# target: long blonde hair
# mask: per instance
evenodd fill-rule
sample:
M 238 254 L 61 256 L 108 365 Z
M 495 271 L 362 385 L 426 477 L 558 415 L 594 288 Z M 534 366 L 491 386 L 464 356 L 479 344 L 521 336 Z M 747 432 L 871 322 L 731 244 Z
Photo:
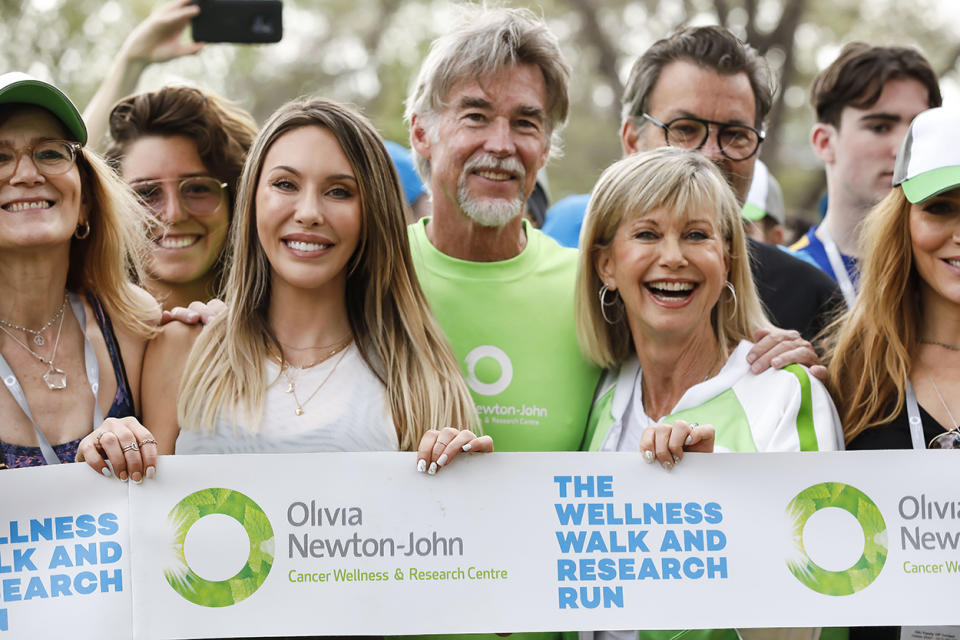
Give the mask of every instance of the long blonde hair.
M 234 418 L 254 428 L 262 413 L 266 384 L 261 363 L 272 353 L 283 353 L 267 319 L 271 282 L 271 269 L 256 232 L 255 196 L 264 159 L 272 144 L 285 133 L 306 126 L 322 126 L 336 137 L 358 180 L 362 218 L 359 244 L 347 267 L 346 305 L 349 320 L 360 354 L 385 386 L 402 450 L 414 449 L 425 429 L 443 426 L 478 428 L 476 413 L 451 348 L 435 320 L 414 273 L 404 219 L 403 201 L 398 178 L 380 137 L 366 119 L 350 109 L 328 100 L 304 98 L 285 104 L 272 115 L 253 144 L 240 179 L 235 217 L 231 232 L 225 295 L 229 310 L 202 332 L 189 356 L 179 390 L 178 419 L 182 429 L 212 429 L 217 415 L 232 408 Z
M 888 196 L 877 205 L 864 220 L 861 242 L 866 253 L 860 263 L 860 293 L 854 306 L 829 325 L 825 342 L 828 370 L 828 388 L 836 402 L 847 443 L 867 428 L 893 420 L 904 409 L 905 387 L 911 371 L 911 356 L 917 346 L 920 321 L 919 276 L 914 265 L 909 227 L 910 204 L 900 187 L 894 187 Z
M 99 297 L 114 324 L 142 337 L 152 337 L 155 333 L 156 309 L 144 305 L 130 281 L 142 281 L 145 261 L 149 248 L 147 231 L 152 222 L 128 187 L 102 159 L 93 152 L 84 148 L 78 152 L 77 163 L 81 178 L 83 197 L 89 208 L 88 218 L 89 234 L 71 239 L 67 287 L 73 291 L 87 290 Z
M 578 338 L 584 355 L 594 363 L 609 368 L 617 367 L 635 351 L 622 300 L 617 296 L 615 309 L 608 311 L 617 321 L 611 324 L 604 318 L 598 300 L 602 282 L 595 268 L 598 255 L 611 245 L 617 229 L 623 221 L 662 207 L 677 215 L 696 209 L 708 208 L 716 211 L 728 267 L 727 278 L 736 293 L 736 298 L 724 289 L 711 313 L 711 323 L 724 357 L 742 340 L 751 340 L 757 329 L 771 327 L 764 313 L 751 274 L 744 233 L 735 196 L 717 168 L 699 153 L 676 148 L 664 147 L 651 151 L 634 154 L 611 165 L 601 176 L 590 199 L 583 226 L 577 278 L 575 308 Z

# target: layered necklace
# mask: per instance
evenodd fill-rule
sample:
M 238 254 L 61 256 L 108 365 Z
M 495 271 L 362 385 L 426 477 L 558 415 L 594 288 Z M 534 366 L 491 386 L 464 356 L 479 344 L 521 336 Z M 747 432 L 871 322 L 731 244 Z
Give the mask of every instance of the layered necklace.
M 309 349 L 324 351 L 317 360 L 300 367 L 293 366 L 288 363 L 283 363 L 281 371 L 288 383 L 286 393 L 291 394 L 295 404 L 294 414 L 301 417 L 305 412 L 305 407 L 327 383 L 345 356 L 347 348 L 353 341 L 352 333 L 335 344 Z M 301 402 L 297 395 L 297 378 L 302 371 L 313 367 L 331 358 L 338 353 L 342 353 L 329 372 L 307 398 Z M 295 370 L 299 373 L 294 374 L 291 369 Z
M 44 326 L 37 330 L 17 325 L 0 318 L 0 329 L 41 363 L 47 365 L 48 371 L 41 376 L 49 389 L 54 391 L 65 389 L 67 385 L 67 377 L 65 371 L 55 366 L 55 360 L 60 340 L 67 297 L 65 293 L 63 302 L 55 314 Z M 35 351 L 30 346 L 15 335 L 10 329 L 18 330 L 33 336 L 32 342 L 38 346 L 43 346 L 47 343 L 42 334 L 59 320 L 59 323 L 54 344 L 50 358 L 46 358 Z

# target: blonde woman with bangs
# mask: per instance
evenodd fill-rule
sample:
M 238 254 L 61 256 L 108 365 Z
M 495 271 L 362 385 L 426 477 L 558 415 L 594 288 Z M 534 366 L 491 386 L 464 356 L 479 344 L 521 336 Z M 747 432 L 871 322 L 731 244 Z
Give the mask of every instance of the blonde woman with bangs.
M 132 195 L 102 160 L 85 147 L 88 134 L 74 104 L 55 86 L 18 72 L 0 75 L 0 374 L 7 390 L 0 393 L 0 468 L 74 462 L 81 440 L 108 416 L 119 418 L 134 415 L 139 407 L 141 363 L 147 339 L 154 333 L 160 310 L 147 293 L 129 283 L 131 274 L 140 276 L 148 222 Z M 149 434 L 141 429 L 139 438 L 149 439 Z
M 174 324 L 149 346 L 146 361 L 144 421 L 159 443 L 160 453 L 224 453 L 401 450 L 419 449 L 418 470 L 434 473 L 463 450 L 492 451 L 492 440 L 472 433 L 478 422 L 470 397 L 448 344 L 430 312 L 411 265 L 399 182 L 380 138 L 367 120 L 346 107 L 321 99 L 302 99 L 288 103 L 272 115 L 253 144 L 240 179 L 234 225 L 231 229 L 225 297 L 229 308 L 204 330 Z
M 612 165 L 600 179 L 591 198 L 581 242 L 576 304 L 578 335 L 586 357 L 609 370 L 591 413 L 587 443 L 589 450 L 643 450 L 647 461 L 658 460 L 668 469 L 681 460 L 684 451 L 777 451 L 832 450 L 839 448 L 839 424 L 834 407 L 823 386 L 799 364 L 752 374 L 747 359 L 756 332 L 770 328 L 753 284 L 737 201 L 718 169 L 700 154 L 680 149 L 664 148 L 631 156 Z
M 731 189 L 715 165 L 695 151 L 667 147 L 631 155 L 608 168 L 597 183 L 589 204 L 582 233 L 576 297 L 577 331 L 583 353 L 608 371 L 599 388 L 589 421 L 585 447 L 594 451 L 641 451 L 646 462 L 657 460 L 668 470 L 681 461 L 684 452 L 836 450 L 840 445 L 838 415 L 822 384 L 799 364 L 752 374 L 748 360 L 753 335 L 772 328 L 765 316 L 752 279 L 739 207 Z M 585 640 L 647 640 L 679 637 L 695 639 L 739 638 L 735 629 L 718 630 L 604 631 L 580 635 Z

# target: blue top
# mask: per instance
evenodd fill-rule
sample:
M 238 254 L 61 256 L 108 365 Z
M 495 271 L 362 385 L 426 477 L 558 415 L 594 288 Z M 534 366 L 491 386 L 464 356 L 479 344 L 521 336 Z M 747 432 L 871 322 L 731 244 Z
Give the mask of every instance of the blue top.
M 828 274 L 836 282 L 837 277 L 831 265 L 822 241 L 817 237 L 816 233 L 819 225 L 810 228 L 806 234 L 790 247 L 796 254 L 811 261 Z M 842 260 L 852 283 L 857 287 L 859 278 L 859 272 L 857 258 L 840 253 Z

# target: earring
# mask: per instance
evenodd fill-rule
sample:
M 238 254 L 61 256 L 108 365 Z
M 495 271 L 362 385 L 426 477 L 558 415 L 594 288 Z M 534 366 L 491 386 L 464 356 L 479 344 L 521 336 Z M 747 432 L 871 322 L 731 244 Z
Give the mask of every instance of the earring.
M 610 289 L 608 285 L 604 282 L 599 291 L 599 298 L 601 314 L 607 323 L 613 325 L 618 323 L 622 318 L 622 313 L 617 319 L 611 319 L 606 311 L 610 308 L 619 308 L 619 297 L 615 289 Z M 608 292 L 613 294 L 612 300 L 608 301 L 607 296 Z
M 732 319 L 734 318 L 737 312 L 738 301 L 735 289 L 731 282 L 728 280 L 723 284 L 729 291 L 732 297 L 733 303 L 733 307 L 729 317 Z
M 89 222 L 85 221 L 82 223 L 78 224 L 76 228 L 74 233 L 74 237 L 80 240 L 86 239 L 90 233 L 90 227 Z

